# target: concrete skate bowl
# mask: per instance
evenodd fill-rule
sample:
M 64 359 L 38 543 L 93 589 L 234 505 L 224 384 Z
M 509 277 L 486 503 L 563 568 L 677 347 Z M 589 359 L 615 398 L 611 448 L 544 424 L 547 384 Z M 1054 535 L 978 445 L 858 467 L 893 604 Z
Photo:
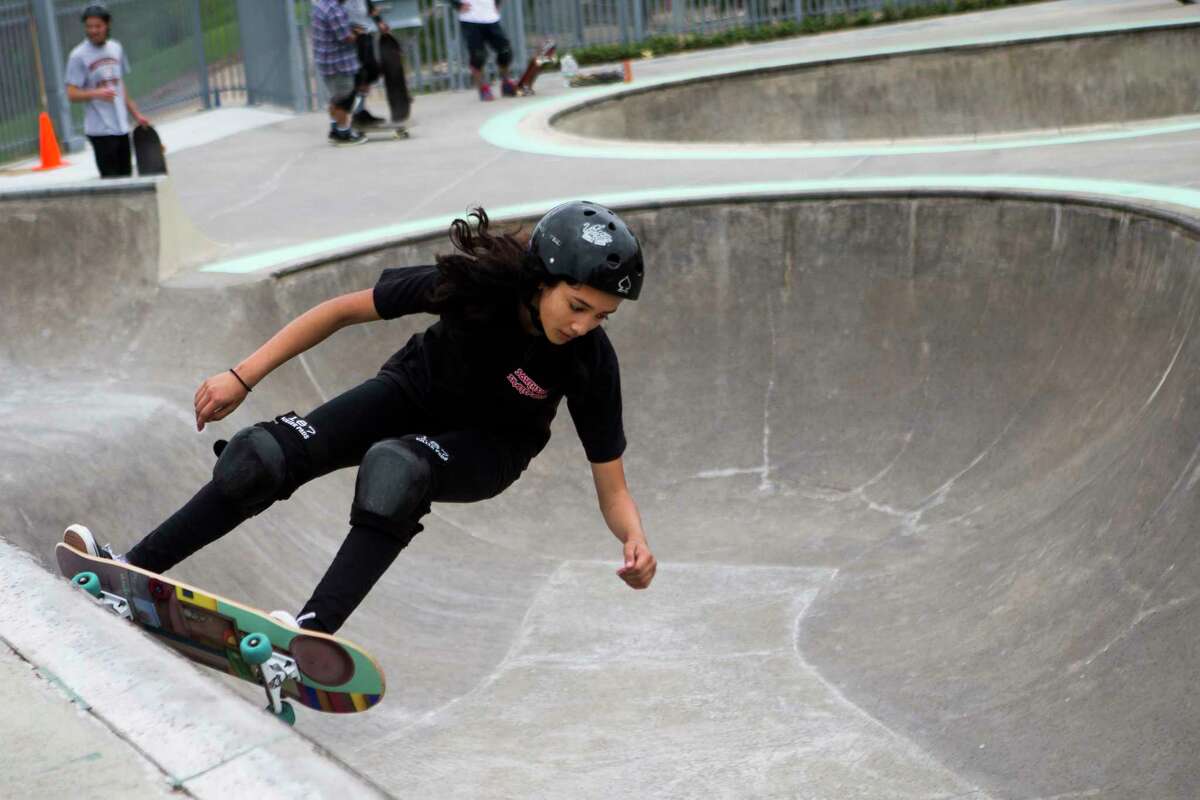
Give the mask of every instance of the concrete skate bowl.
M 563 410 L 551 446 L 504 496 L 476 505 L 441 505 L 344 631 L 379 656 L 390 676 L 381 706 L 355 718 L 302 713 L 297 728 L 397 797 L 483 797 L 1195 797 L 1200 790 L 1195 692 L 1200 458 L 1200 227 L 1163 214 L 1064 197 L 903 193 L 797 197 L 626 210 L 645 240 L 650 276 L 643 300 L 623 305 L 608 326 L 621 357 L 628 433 L 627 470 L 662 568 L 651 591 L 635 594 L 614 577 L 619 549 L 600 521 L 585 461 Z M 7 269 L 48 272 L 42 295 L 63 297 L 56 307 L 4 292 L 0 442 L 2 535 L 43 558 L 66 520 L 84 518 L 120 549 L 174 510 L 208 477 L 212 440 L 289 409 L 305 410 L 365 378 L 426 319 L 349 328 L 261 384 L 234 417 L 199 436 L 189 430 L 192 392 L 200 379 L 229 367 L 295 314 L 334 294 L 371 285 L 382 266 L 426 261 L 445 239 L 417 240 L 251 284 L 198 290 L 133 284 L 114 270 L 140 232 L 114 224 L 111 266 L 95 261 L 62 296 L 63 275 L 29 257 L 10 260 Z M 177 568 L 180 577 L 265 607 L 298 608 L 343 538 L 354 472 L 316 481 Z
M 955 139 L 1051 132 L 1094 126 L 1124 126 L 1165 118 L 1200 114 L 1200 23 L 954 47 L 785 65 L 696 78 L 608 96 L 557 113 L 549 122 L 556 130 L 576 136 L 606 140 L 746 144 Z

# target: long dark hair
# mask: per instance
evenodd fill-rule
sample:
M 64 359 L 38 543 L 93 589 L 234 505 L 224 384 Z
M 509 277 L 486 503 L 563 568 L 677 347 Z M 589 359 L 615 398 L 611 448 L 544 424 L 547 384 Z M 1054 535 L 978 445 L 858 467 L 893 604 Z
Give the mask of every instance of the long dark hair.
M 539 258 L 530 254 L 527 249 L 528 236 L 520 228 L 492 233 L 488 216 L 482 207 L 471 209 L 466 219 L 455 219 L 450 226 L 450 240 L 456 252 L 436 255 L 439 277 L 429 296 L 434 313 L 453 315 L 469 322 L 490 322 L 513 313 L 518 303 L 529 303 L 540 284 L 553 285 L 560 281 L 548 273 Z

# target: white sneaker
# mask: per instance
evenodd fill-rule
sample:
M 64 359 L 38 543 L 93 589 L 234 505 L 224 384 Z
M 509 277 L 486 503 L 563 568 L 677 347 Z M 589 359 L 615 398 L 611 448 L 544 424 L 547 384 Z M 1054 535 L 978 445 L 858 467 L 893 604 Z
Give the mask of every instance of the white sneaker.
M 289 612 L 284 610 L 271 611 L 268 616 L 285 623 L 296 629 L 300 629 L 303 622 L 315 618 L 315 612 L 310 612 L 302 615 L 298 618 L 294 616 Z
M 63 535 L 63 542 L 74 549 L 92 556 L 96 557 L 125 562 L 124 556 L 115 553 L 110 545 L 99 546 L 89 528 L 81 524 L 73 523 L 66 528 Z

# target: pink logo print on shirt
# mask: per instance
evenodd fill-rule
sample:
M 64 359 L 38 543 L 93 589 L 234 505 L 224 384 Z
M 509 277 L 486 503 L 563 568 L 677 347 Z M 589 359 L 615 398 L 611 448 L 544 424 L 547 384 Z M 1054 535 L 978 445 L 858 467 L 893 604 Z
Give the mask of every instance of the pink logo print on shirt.
M 520 394 L 534 399 L 543 400 L 548 397 L 548 393 L 528 376 L 522 369 L 518 369 L 507 376 L 507 380 Z

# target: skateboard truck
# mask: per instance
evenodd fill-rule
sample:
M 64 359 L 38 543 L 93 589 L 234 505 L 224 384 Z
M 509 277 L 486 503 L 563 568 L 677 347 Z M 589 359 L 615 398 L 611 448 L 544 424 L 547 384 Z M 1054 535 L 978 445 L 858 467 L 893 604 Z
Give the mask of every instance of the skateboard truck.
M 284 716 L 284 707 L 290 708 L 290 704 L 285 704 L 282 700 L 282 688 L 285 681 L 289 679 L 295 680 L 299 679 L 299 671 L 294 659 L 278 654 L 274 654 L 266 662 L 260 665 L 263 682 L 266 692 L 270 710 L 278 716 Z
M 78 574 L 73 578 L 72 583 L 92 596 L 96 603 L 105 607 L 123 619 L 133 622 L 133 614 L 129 603 L 125 598 L 105 590 L 101 586 L 98 576 L 92 572 L 83 572 Z
M 282 701 L 282 691 L 285 681 L 290 680 L 298 681 L 300 676 L 299 670 L 295 659 L 273 651 L 269 638 L 261 633 L 251 633 L 244 636 L 238 646 L 244 661 L 259 667 L 262 684 L 266 692 L 268 703 L 267 709 L 289 724 L 294 724 L 295 714 L 292 704 Z

